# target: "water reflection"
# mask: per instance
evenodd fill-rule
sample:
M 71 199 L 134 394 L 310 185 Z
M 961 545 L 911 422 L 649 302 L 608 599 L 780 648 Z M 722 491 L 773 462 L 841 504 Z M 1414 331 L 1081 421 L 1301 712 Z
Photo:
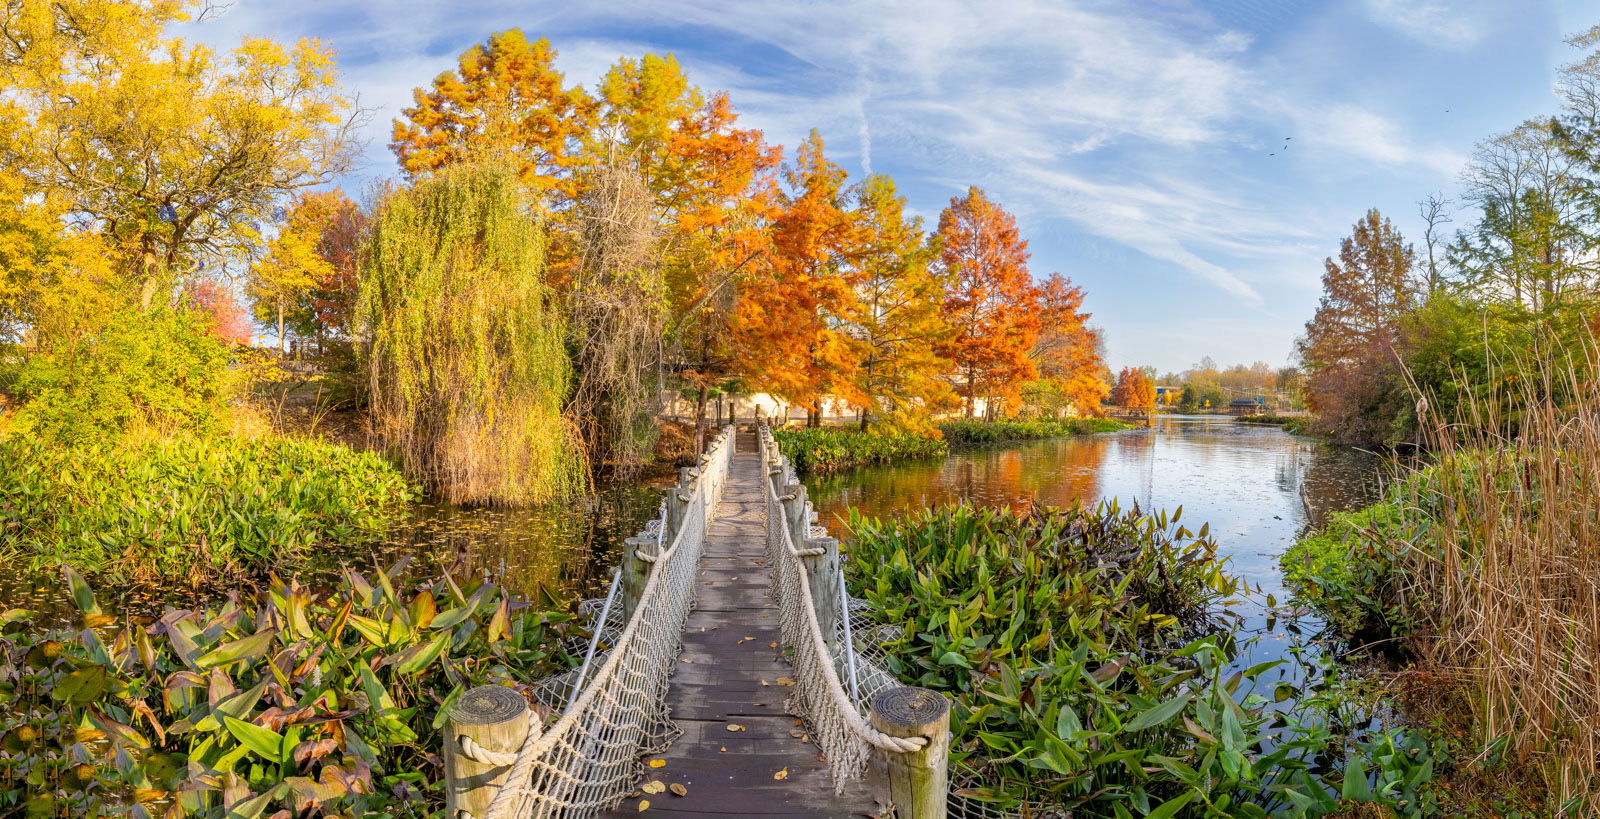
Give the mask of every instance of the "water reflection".
M 807 482 L 823 518 L 838 533 L 852 505 L 866 515 L 897 516 L 904 512 L 961 500 L 1020 509 L 1034 504 L 1059 506 L 1117 498 L 1125 508 L 1135 502 L 1148 509 L 1183 507 L 1182 522 L 1193 530 L 1206 523 L 1234 572 L 1260 591 L 1238 613 L 1257 638 L 1238 659 L 1242 664 L 1283 656 L 1302 627 L 1314 631 L 1319 624 L 1277 621 L 1265 603 L 1268 593 L 1281 603 L 1286 597 L 1277 558 L 1307 525 L 1318 525 L 1330 514 L 1372 503 L 1379 489 L 1379 465 L 1374 455 L 1288 434 L 1274 426 L 1242 424 L 1219 416 L 1161 416 L 1152 428 L 1104 435 L 1065 438 L 957 452 L 942 461 L 876 467 Z

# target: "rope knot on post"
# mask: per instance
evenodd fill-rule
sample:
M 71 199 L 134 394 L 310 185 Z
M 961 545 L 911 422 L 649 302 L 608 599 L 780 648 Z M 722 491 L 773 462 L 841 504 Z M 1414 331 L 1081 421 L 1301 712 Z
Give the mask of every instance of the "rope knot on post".
M 531 732 L 530 712 L 527 701 L 521 693 L 505 686 L 487 685 L 471 689 L 460 696 L 447 712 L 447 728 L 444 758 L 447 784 L 448 816 L 485 817 L 489 815 L 489 807 L 501 789 L 508 784 L 510 772 Z

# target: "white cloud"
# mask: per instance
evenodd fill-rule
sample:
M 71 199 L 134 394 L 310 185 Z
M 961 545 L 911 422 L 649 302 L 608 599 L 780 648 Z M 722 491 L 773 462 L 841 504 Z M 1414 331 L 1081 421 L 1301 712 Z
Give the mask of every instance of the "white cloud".
M 1449 49 L 1466 49 L 1479 43 L 1485 37 L 1487 26 L 1472 3 L 1458 2 L 1452 3 L 1445 0 L 1367 0 L 1367 5 L 1374 21 L 1397 30 L 1428 44 Z

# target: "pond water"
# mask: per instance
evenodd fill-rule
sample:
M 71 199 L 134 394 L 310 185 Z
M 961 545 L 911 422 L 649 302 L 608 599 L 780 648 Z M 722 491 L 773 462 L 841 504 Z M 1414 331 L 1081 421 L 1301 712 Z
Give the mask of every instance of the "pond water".
M 1286 597 L 1277 558 L 1308 525 L 1320 525 L 1328 515 L 1373 503 L 1380 488 L 1380 460 L 1372 454 L 1286 433 L 1276 426 L 1239 423 L 1226 416 L 1158 416 L 1151 428 L 955 451 L 944 460 L 875 467 L 806 480 L 821 519 L 839 536 L 852 506 L 865 515 L 886 516 L 962 500 L 1009 507 L 1058 506 L 1117 499 L 1123 508 L 1183 510 L 1181 524 L 1194 531 L 1206 522 L 1232 572 L 1254 588 L 1247 605 L 1236 608 L 1252 640 L 1235 660 L 1241 666 L 1285 656 L 1290 646 L 1322 625 L 1308 617 L 1283 617 Z M 1269 593 L 1280 607 L 1267 606 Z
M 383 542 L 360 548 L 337 549 L 311 555 L 279 570 L 281 576 L 293 575 L 313 586 L 329 583 L 344 567 L 365 574 L 409 557 L 407 573 L 423 577 L 448 569 L 458 577 L 487 573 L 506 587 L 541 605 L 564 610 L 585 597 L 603 596 L 622 540 L 639 532 L 656 513 L 667 481 L 616 482 L 581 500 L 523 509 L 466 508 L 437 504 L 417 504 Z M 41 612 L 41 622 L 65 624 L 76 620 L 76 612 L 57 571 L 30 571 L 21 563 L 0 567 L 0 609 L 25 608 Z M 122 586 L 96 582 L 96 598 L 107 610 L 138 614 L 159 614 L 166 604 L 185 606 L 224 596 L 228 590 L 210 587 L 192 590 Z

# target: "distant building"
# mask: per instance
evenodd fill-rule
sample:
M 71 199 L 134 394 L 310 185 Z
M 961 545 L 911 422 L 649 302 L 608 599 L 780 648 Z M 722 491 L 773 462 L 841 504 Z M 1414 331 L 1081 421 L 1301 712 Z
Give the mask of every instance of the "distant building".
M 1264 403 L 1262 399 L 1245 398 L 1241 397 L 1232 400 L 1229 405 L 1229 410 L 1230 414 L 1241 415 L 1246 415 L 1264 412 Z

